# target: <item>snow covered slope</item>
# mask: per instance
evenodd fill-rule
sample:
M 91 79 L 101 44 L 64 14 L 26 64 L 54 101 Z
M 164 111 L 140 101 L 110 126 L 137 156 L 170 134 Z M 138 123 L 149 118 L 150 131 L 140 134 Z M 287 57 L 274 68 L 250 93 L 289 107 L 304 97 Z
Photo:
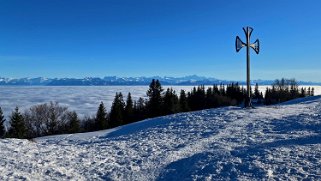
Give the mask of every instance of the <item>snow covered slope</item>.
M 81 134 L 55 136 L 39 138 L 34 141 L 11 139 L 0 140 L 0 180 L 138 180 L 239 180 L 273 180 L 298 179 L 321 180 L 321 97 L 317 96 L 290 102 L 278 106 L 260 107 L 256 109 L 243 109 L 235 107 L 230 107 L 177 114 L 143 121 L 111 130 Z

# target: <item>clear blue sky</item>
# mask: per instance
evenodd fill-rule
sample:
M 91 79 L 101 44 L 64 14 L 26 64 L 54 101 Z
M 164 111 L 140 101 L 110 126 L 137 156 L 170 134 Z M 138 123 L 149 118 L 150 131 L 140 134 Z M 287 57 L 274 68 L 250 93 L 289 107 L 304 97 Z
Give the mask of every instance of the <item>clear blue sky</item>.
M 261 51 L 258 56 L 252 51 L 251 57 L 252 79 L 273 79 L 282 77 L 321 82 L 321 1 L 317 0 L 306 1 L 280 0 L 259 1 L 254 0 L 109 0 L 0 0 L 0 76 L 17 78 L 42 76 L 47 77 L 80 77 L 95 76 L 102 77 L 107 75 L 126 76 L 182 76 L 194 74 L 230 80 L 245 80 L 245 49 L 238 53 L 235 52 L 234 43 L 237 34 L 245 41 L 242 26 L 253 26 L 252 43 L 258 37 L 261 42 Z

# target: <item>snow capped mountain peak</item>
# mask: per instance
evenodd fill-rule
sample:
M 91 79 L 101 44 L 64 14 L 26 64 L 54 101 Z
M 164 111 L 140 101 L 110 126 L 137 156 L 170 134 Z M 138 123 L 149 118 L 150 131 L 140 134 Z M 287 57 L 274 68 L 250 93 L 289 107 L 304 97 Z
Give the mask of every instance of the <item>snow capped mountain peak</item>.
M 92 85 L 100 86 L 98 85 L 149 85 L 152 79 L 158 79 L 164 85 L 201 85 L 224 84 L 228 84 L 236 81 L 220 80 L 215 78 L 193 75 L 182 77 L 174 77 L 166 76 L 162 77 L 158 76 L 148 77 L 140 76 L 142 77 L 127 77 L 107 76 L 103 78 L 96 77 L 74 78 L 46 78 L 42 77 L 34 78 L 22 78 L 18 79 L 4 78 L 0 78 L 0 85 L 36 85 L 53 86 L 57 85 L 62 86 L 77 85 L 81 86 Z M 252 80 L 251 83 L 253 84 L 258 83 L 261 85 L 270 85 L 274 82 L 270 80 L 262 80 Z M 321 83 L 305 82 L 301 81 L 299 85 L 321 85 Z M 246 83 L 243 81 L 238 81 L 241 85 Z

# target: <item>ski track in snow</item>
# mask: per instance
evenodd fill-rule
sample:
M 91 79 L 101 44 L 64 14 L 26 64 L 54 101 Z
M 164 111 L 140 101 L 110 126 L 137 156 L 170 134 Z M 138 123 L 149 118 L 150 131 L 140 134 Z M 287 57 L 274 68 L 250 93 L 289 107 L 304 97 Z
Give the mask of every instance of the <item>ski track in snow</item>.
M 173 115 L 150 119 L 110 130 L 70 135 L 61 135 L 38 138 L 33 141 L 14 139 L 6 139 L 0 140 L 0 180 L 275 180 L 317 180 L 321 179 L 321 96 L 316 96 L 275 106 L 259 107 L 255 109 L 243 109 L 236 107 L 227 107 Z

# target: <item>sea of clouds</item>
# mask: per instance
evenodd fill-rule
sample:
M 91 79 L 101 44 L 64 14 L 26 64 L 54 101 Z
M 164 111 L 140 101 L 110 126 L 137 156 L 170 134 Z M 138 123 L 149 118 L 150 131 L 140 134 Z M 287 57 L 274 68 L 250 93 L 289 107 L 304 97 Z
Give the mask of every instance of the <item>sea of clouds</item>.
M 116 92 L 122 92 L 125 100 L 129 91 L 132 96 L 133 100 L 137 100 L 140 97 L 146 98 L 146 93 L 148 89 L 148 86 L 51 86 L 0 86 L 0 106 L 2 107 L 3 111 L 6 116 L 10 115 L 17 105 L 22 112 L 27 109 L 34 105 L 46 103 L 49 103 L 50 101 L 57 102 L 61 105 L 67 106 L 69 110 L 73 110 L 77 112 L 81 117 L 86 116 L 91 116 L 95 114 L 99 105 L 102 100 L 109 111 Z M 173 86 L 173 89 L 175 89 L 178 95 L 181 89 L 189 91 L 194 87 L 192 86 Z M 321 95 L 321 86 L 314 86 L 315 90 L 315 95 Z M 260 86 L 260 91 L 264 92 L 267 86 Z M 164 86 L 165 91 L 169 86 Z

